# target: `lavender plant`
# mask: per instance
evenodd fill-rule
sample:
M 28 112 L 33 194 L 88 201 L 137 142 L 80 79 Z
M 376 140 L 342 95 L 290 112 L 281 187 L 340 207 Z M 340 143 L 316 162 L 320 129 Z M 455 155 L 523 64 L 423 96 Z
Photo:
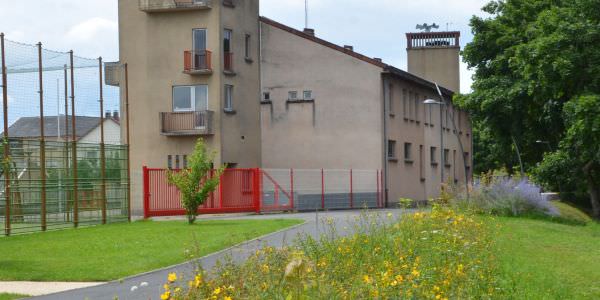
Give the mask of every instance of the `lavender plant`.
M 559 216 L 559 212 L 557 208 L 548 201 L 546 197 L 541 193 L 541 189 L 526 178 L 521 179 L 507 178 L 499 179 L 482 179 L 475 182 L 471 195 L 470 200 L 458 200 L 460 206 L 466 207 L 480 212 L 506 216 L 540 215 L 555 216 Z M 457 197 L 457 199 L 464 199 L 464 197 Z

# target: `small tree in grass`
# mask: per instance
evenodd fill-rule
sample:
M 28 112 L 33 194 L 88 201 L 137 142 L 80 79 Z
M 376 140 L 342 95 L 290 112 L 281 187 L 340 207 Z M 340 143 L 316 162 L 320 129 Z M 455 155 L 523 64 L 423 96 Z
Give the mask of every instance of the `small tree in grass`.
M 197 213 L 199 206 L 203 204 L 211 192 L 215 190 L 219 183 L 220 176 L 223 172 L 224 166 L 221 167 L 213 173 L 212 170 L 212 162 L 214 158 L 214 153 L 209 153 L 203 140 L 199 139 L 195 145 L 195 149 L 188 160 L 189 168 L 175 172 L 169 170 L 167 174 L 169 184 L 174 185 L 180 191 L 181 197 L 181 204 L 185 209 L 189 224 L 193 224 L 196 219 Z

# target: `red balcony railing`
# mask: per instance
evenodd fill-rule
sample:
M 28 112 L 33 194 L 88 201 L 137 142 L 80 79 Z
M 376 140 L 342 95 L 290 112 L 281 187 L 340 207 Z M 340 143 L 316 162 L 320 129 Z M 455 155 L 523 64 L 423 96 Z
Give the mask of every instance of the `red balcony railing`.
M 200 50 L 196 51 L 184 51 L 184 72 L 193 74 L 210 73 L 212 72 L 212 67 L 211 63 L 212 59 L 212 53 L 207 50 Z
M 233 53 L 231 52 L 225 52 L 224 55 L 224 71 L 231 72 L 233 72 Z
M 213 111 L 192 111 L 188 112 L 160 112 L 161 132 L 164 135 L 178 136 L 197 135 L 210 135 L 214 134 L 213 129 Z

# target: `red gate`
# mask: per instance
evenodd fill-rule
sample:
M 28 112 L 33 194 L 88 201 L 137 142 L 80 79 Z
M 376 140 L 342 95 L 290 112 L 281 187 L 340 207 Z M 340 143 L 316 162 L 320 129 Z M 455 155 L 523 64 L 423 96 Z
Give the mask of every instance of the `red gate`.
M 221 175 L 220 183 L 215 192 L 211 193 L 203 205 L 199 208 L 198 212 L 203 214 L 218 213 L 253 212 L 260 212 L 260 169 L 228 169 Z M 167 179 L 167 170 L 163 169 L 153 169 L 144 167 L 143 171 L 144 181 L 144 218 L 159 216 L 185 215 L 185 211 L 180 203 L 180 194 L 176 187 L 168 184 Z

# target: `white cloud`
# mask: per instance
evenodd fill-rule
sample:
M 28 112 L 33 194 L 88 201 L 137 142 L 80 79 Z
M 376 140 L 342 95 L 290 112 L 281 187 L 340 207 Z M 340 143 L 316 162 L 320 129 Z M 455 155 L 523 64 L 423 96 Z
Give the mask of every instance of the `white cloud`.
M 96 17 L 90 19 L 78 24 L 74 26 L 67 32 L 66 37 L 80 41 L 88 42 L 97 39 L 98 35 L 111 34 L 118 33 L 118 25 L 117 21 Z

